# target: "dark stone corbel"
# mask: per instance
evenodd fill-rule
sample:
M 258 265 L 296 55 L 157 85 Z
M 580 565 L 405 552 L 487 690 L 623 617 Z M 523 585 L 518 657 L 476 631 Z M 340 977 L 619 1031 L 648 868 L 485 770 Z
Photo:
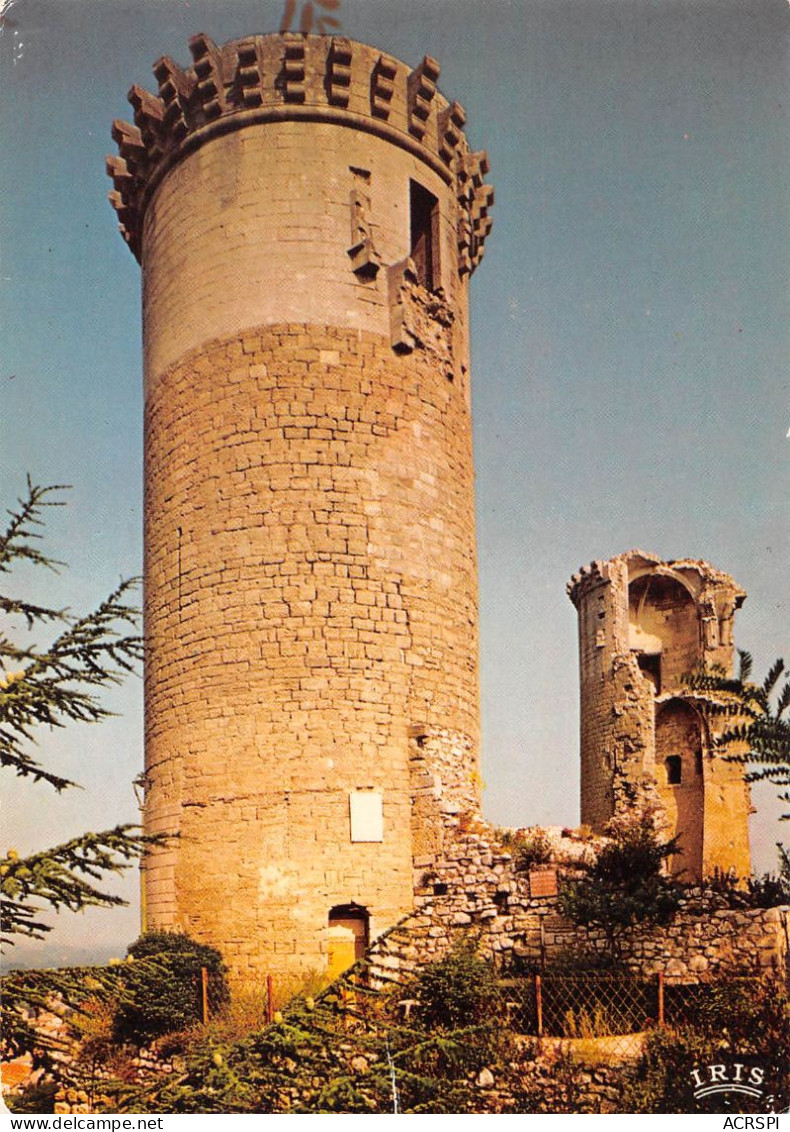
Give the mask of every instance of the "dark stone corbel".
M 168 56 L 161 56 L 154 65 L 153 72 L 159 86 L 159 95 L 164 107 L 163 126 L 167 134 L 177 143 L 189 132 L 188 107 L 196 85 L 196 80 L 181 68 Z
M 350 41 L 342 37 L 333 37 L 327 59 L 327 74 L 326 81 L 327 99 L 333 105 L 347 108 L 350 100 L 352 50 Z
M 450 165 L 459 148 L 462 136 L 462 131 L 466 121 L 466 115 L 462 106 L 457 102 L 453 102 L 451 106 L 439 115 L 439 154 L 446 164 Z
M 196 95 L 206 119 L 211 120 L 223 114 L 227 109 L 221 52 L 212 39 L 202 32 L 190 39 L 189 45 L 194 61 L 194 70 L 197 78 Z
M 296 35 L 289 35 L 284 37 L 285 41 L 285 53 L 282 71 L 283 96 L 286 102 L 304 103 L 306 95 L 306 79 L 305 46 L 303 37 Z
M 127 96 L 129 102 L 133 108 L 135 125 L 139 128 L 142 142 L 145 147 L 150 162 L 155 163 L 162 155 L 164 149 L 163 140 L 163 129 L 164 105 L 161 99 L 135 83 L 130 89 Z
M 371 80 L 371 111 L 374 116 L 384 120 L 389 118 L 395 87 L 395 78 L 397 71 L 397 62 L 389 56 L 381 55 L 373 69 Z
M 410 75 L 408 81 L 408 121 L 410 133 L 420 141 L 424 138 L 433 100 L 437 92 L 436 84 L 440 71 L 439 63 L 430 56 L 425 56 L 420 64 Z
M 259 43 L 254 40 L 241 44 L 238 50 L 238 61 L 236 75 L 237 94 L 239 103 L 248 109 L 261 105 L 263 100 L 263 90 L 262 86 L 264 69 Z

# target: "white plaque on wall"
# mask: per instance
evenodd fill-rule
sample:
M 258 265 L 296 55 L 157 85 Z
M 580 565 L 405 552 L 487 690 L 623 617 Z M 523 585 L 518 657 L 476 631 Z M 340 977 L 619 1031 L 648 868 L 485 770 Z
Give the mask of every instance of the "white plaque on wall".
M 356 791 L 349 794 L 350 804 L 350 830 L 352 842 L 383 842 L 383 815 L 382 794 L 374 791 Z

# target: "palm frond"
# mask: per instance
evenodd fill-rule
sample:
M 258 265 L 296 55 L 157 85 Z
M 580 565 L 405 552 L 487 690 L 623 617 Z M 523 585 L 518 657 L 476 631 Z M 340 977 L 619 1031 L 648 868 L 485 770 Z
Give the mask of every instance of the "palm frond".
M 762 685 L 763 694 L 767 697 L 769 697 L 778 681 L 784 672 L 784 662 L 783 658 L 778 658 L 771 667 Z
M 748 682 L 753 668 L 753 657 L 747 650 L 738 650 L 739 662 L 739 680 L 744 684 Z

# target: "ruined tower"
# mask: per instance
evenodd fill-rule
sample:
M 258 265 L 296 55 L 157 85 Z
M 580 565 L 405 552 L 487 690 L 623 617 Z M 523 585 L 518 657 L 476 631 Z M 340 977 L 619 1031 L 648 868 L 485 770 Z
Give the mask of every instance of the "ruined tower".
M 746 596 L 731 577 L 698 560 L 665 561 L 637 550 L 583 568 L 568 584 L 568 594 L 578 611 L 581 690 L 581 821 L 600 831 L 610 818 L 639 805 L 659 806 L 667 834 L 678 834 L 682 854 L 671 859 L 671 868 L 688 881 L 712 874 L 717 867 L 744 877 L 750 870 L 748 835 L 749 793 L 740 766 L 713 754 L 713 728 L 718 722 L 706 719 L 682 678 L 703 665 L 718 665 L 729 673 L 733 663 L 733 618 Z
M 438 63 L 428 56 L 413 70 L 378 50 L 344 38 L 285 34 L 244 38 L 219 47 L 203 34 L 190 41 L 193 64 L 183 69 L 166 56 L 153 65 L 159 92 L 130 89 L 135 124 L 113 123 L 120 156 L 107 159 L 123 236 L 142 266 L 145 406 L 146 830 L 178 834 L 170 846 L 151 855 L 144 870 L 148 928 L 182 929 L 221 948 L 236 972 L 339 966 L 412 907 L 412 785 L 409 759 L 419 745 L 421 776 L 428 756 L 436 793 L 457 806 L 475 806 L 478 788 L 477 611 L 467 294 L 490 225 L 486 154 L 471 152 L 464 136 L 464 110 L 437 91 Z

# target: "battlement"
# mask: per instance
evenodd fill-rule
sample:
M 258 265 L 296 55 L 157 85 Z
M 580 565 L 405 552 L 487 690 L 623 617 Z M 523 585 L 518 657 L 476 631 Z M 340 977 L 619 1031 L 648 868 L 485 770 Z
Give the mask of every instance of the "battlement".
M 580 568 L 567 583 L 566 591 L 574 606 L 578 609 L 582 597 L 599 586 L 610 581 L 614 573 L 624 568 L 626 580 L 632 581 L 642 573 L 651 572 L 677 576 L 697 601 L 713 589 L 724 592 L 731 598 L 734 610 L 740 608 L 746 597 L 746 593 L 738 585 L 731 576 L 702 560 L 686 559 L 665 561 L 655 554 L 637 549 L 632 549 L 606 561 L 596 560 Z
M 489 213 L 494 200 L 494 189 L 484 181 L 489 165 L 485 151 L 471 152 L 463 130 L 467 116 L 459 102 L 449 102 L 438 90 L 439 63 L 427 55 L 414 70 L 372 47 L 345 38 L 291 34 L 259 35 L 236 40 L 220 47 L 202 32 L 189 41 L 194 64 L 185 69 L 164 55 L 152 67 L 159 88 L 156 95 L 135 84 L 127 95 L 134 110 L 134 125 L 116 118 L 112 133 L 120 155 L 107 157 L 107 171 L 115 186 L 108 196 L 119 217 L 121 233 L 137 259 L 141 259 L 142 223 L 149 199 L 166 172 L 187 154 L 217 135 L 257 122 L 298 120 L 330 123 L 375 134 L 416 155 L 453 187 L 457 204 L 458 274 L 471 274 L 482 257 L 485 240 L 493 225 Z

